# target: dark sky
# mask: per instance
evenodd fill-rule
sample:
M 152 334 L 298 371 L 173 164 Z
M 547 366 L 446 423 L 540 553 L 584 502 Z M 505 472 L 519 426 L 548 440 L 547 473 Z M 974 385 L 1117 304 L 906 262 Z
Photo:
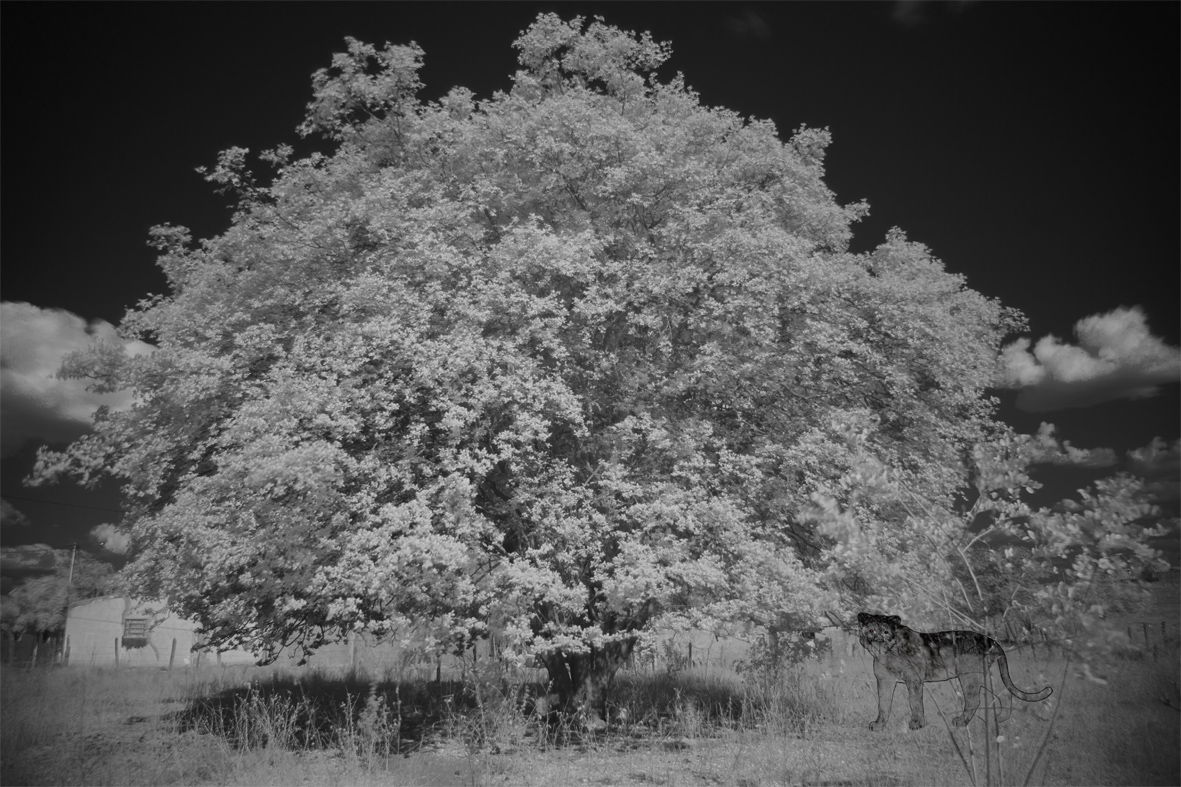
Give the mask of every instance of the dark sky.
M 1061 340 L 1025 367 L 1087 370 L 1118 349 L 1117 369 L 1083 382 L 1046 379 L 1023 392 L 1001 391 L 1002 415 L 1024 432 L 1053 421 L 1062 437 L 1083 448 L 1110 447 L 1121 456 L 1159 436 L 1171 444 L 1181 432 L 1175 367 L 1181 322 L 1179 39 L 1181 3 L 659 3 L 433 3 L 348 4 L 2 4 L 3 165 L 2 300 L 32 305 L 5 311 L 5 374 L 14 374 L 36 348 L 70 344 L 70 332 L 102 336 L 137 301 L 165 287 L 146 242 L 149 226 L 166 222 L 188 225 L 199 238 L 218 233 L 228 225 L 226 205 L 193 170 L 232 145 L 261 150 L 287 141 L 306 153 L 294 130 L 310 97 L 310 77 L 352 36 L 372 43 L 417 41 L 426 51 L 424 99 L 433 99 L 462 84 L 482 98 L 509 86 L 516 63 L 512 41 L 542 11 L 605 17 L 607 23 L 672 42 L 674 56 L 659 72 L 666 78 L 680 70 L 705 103 L 776 122 L 784 139 L 801 124 L 832 129 L 826 180 L 842 203 L 868 199 L 872 215 L 858 227 L 853 250 L 872 249 L 891 226 L 901 226 L 978 290 L 1028 314 L 1032 344 L 1052 333 Z M 29 498 L 114 509 L 117 494 L 21 486 L 37 441 L 73 433 L 50 415 L 24 410 L 11 378 L 4 387 L 5 432 L 30 438 L 6 440 L 1 491 L 28 522 L 3 528 L 3 544 L 80 542 L 94 524 L 117 521 L 117 512 L 33 502 Z M 1111 345 L 1075 338 L 1076 322 L 1121 308 L 1138 309 L 1094 324 Z

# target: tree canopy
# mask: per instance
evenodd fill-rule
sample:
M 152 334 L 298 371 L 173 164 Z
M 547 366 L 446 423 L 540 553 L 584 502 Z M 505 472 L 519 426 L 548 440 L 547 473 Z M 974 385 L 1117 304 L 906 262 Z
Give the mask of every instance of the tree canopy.
M 816 506 L 855 506 L 887 523 L 906 518 L 892 493 L 852 488 L 867 456 L 931 509 L 953 510 L 973 469 L 973 447 L 997 432 L 987 391 L 1003 336 L 1022 325 L 1021 315 L 980 294 L 896 229 L 871 253 L 850 253 L 851 230 L 868 206 L 839 204 L 822 179 L 829 131 L 801 127 L 782 142 L 773 124 L 704 105 L 680 77 L 657 79 L 670 47 L 598 22 L 543 15 L 516 41 L 520 65 L 511 90 L 481 101 L 458 86 L 436 103 L 418 100 L 421 48 L 347 41 L 347 50 L 316 74 L 302 134 L 324 139 L 323 150 L 298 159 L 286 145 L 260 155 L 274 173 L 264 184 L 244 148 L 228 149 L 205 177 L 238 200 L 232 227 L 198 243 L 179 225 L 152 230 L 170 290 L 131 309 L 118 330 L 159 348 L 134 359 L 106 347 L 68 360 L 65 372 L 92 378 L 98 390 L 134 389 L 132 409 L 98 415 L 95 430 L 62 453 L 43 452 L 37 474 L 121 478 L 128 497 L 132 585 L 199 619 L 215 645 L 241 645 L 269 653 L 290 642 L 310 647 L 345 630 L 391 636 L 409 620 L 434 620 L 441 643 L 462 644 L 495 628 L 523 652 L 543 657 L 560 691 L 596 699 L 595 676 L 609 675 L 643 632 L 659 622 L 804 626 L 864 590 L 846 540 Z M 890 549 L 919 562 L 928 545 L 896 538 Z
M 53 550 L 53 568 L 51 573 L 26 578 L 8 594 L 0 598 L 0 629 L 14 633 L 59 631 L 64 628 L 68 606 L 73 601 L 101 596 L 116 589 L 115 568 L 82 550 L 72 554 L 70 549 Z

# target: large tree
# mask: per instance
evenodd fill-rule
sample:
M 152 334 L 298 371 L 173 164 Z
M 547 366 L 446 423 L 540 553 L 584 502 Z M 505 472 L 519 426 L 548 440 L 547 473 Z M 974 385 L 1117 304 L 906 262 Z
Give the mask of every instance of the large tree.
M 947 506 L 967 477 L 973 446 L 990 430 L 992 402 L 984 395 L 1003 335 L 1020 325 L 1020 316 L 974 291 L 898 230 L 871 254 L 850 253 L 851 228 L 867 206 L 838 204 L 822 178 L 828 131 L 802 128 L 781 142 L 774 125 L 703 105 L 680 78 L 656 79 L 669 47 L 606 25 L 543 15 L 516 41 L 520 63 L 511 91 L 480 101 L 460 87 L 433 104 L 417 100 L 420 48 L 355 42 L 316 75 L 303 133 L 324 139 L 322 151 L 297 160 L 288 146 L 261 154 L 274 176 L 256 178 L 244 149 L 227 150 L 206 177 L 238 199 L 231 228 L 196 245 L 181 226 L 153 230 L 171 292 L 142 302 L 121 322 L 121 336 L 155 343 L 155 353 L 130 358 L 110 346 L 68 360 L 65 372 L 92 378 L 98 390 L 134 389 L 134 407 L 98 416 L 94 430 L 63 453 L 43 452 L 37 473 L 43 480 L 65 471 L 84 481 L 111 474 L 124 482 L 134 558 L 127 573 L 142 594 L 162 597 L 203 624 L 214 644 L 241 645 L 269 654 L 287 643 L 310 647 L 347 629 L 389 635 L 408 620 L 434 619 L 454 645 L 496 630 L 547 665 L 556 690 L 594 716 L 601 712 L 605 684 L 645 630 L 662 621 L 808 625 L 833 599 L 832 569 L 841 545 L 812 513 L 814 494 L 837 503 L 855 458 L 870 455 L 931 505 Z

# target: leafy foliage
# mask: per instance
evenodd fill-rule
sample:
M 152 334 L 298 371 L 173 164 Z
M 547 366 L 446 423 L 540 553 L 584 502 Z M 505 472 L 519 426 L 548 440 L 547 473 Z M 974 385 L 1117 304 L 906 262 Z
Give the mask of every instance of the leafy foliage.
M 869 590 L 861 596 L 869 607 L 906 610 L 922 617 L 998 632 L 1028 635 L 1034 627 L 1065 641 L 1076 637 L 1085 650 L 1107 647 L 1122 637 L 1122 630 L 1107 625 L 1107 613 L 1129 611 L 1140 601 L 1136 579 L 1146 568 L 1168 568 L 1148 542 L 1168 530 L 1141 479 L 1124 472 L 1100 480 L 1050 507 L 1033 505 L 1032 497 L 1043 486 L 1033 476 L 1040 465 L 1069 463 L 1079 451 L 1055 438 L 1053 427 L 1044 423 L 1038 435 L 1019 435 L 998 425 L 992 436 L 973 446 L 965 495 L 941 505 L 917 492 L 913 481 L 879 462 L 858 445 L 850 474 L 833 485 L 838 491 L 853 490 L 841 505 L 833 493 L 817 493 L 813 513 L 821 530 L 832 538 L 830 581 L 847 585 L 850 577 Z
M 0 601 L 0 629 L 17 633 L 58 631 L 64 628 L 68 604 L 76 600 L 101 596 L 115 589 L 115 572 L 112 566 L 81 551 L 74 555 L 72 576 L 70 550 L 55 550 L 54 571 L 49 574 L 27 578 Z
M 347 629 L 391 636 L 410 619 L 432 619 L 439 644 L 460 646 L 496 627 L 516 654 L 540 654 L 573 685 L 611 673 L 639 636 L 658 623 L 806 628 L 851 589 L 863 596 L 904 581 L 907 571 L 955 584 L 951 572 L 933 576 L 926 561 L 963 534 L 962 523 L 943 518 L 980 464 L 973 447 L 993 432 L 989 386 L 1001 338 L 1022 324 L 1020 315 L 975 292 L 897 229 L 872 254 L 849 253 L 852 226 L 868 208 L 838 203 L 823 181 L 827 130 L 800 128 L 784 143 L 772 124 L 702 105 L 679 75 L 664 83 L 654 76 L 670 48 L 597 22 L 543 15 L 516 41 L 521 66 L 511 91 L 480 101 L 461 87 L 432 104 L 415 99 L 423 53 L 416 45 L 375 47 L 352 40 L 315 79 L 302 134 L 325 137 L 331 149 L 297 160 L 286 145 L 261 155 L 275 175 L 262 186 L 244 149 L 228 149 L 205 177 L 239 201 L 231 228 L 196 245 L 182 226 L 152 230 L 172 293 L 142 302 L 119 331 L 159 346 L 148 356 L 90 355 L 66 364 L 104 388 L 134 388 L 135 407 L 108 415 L 64 453 L 42 452 L 37 477 L 114 475 L 124 481 L 134 536 L 130 582 L 200 620 L 214 645 L 243 645 L 270 653 L 283 644 L 314 645 Z

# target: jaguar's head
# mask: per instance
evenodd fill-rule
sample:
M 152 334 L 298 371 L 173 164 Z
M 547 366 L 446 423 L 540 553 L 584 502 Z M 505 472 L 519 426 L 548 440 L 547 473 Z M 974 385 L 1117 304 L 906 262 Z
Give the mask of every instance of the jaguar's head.
M 887 616 L 861 612 L 857 617 L 860 629 L 859 634 L 859 641 L 866 650 L 875 656 L 882 656 L 896 638 L 896 629 L 901 626 L 901 619 L 897 616 Z

